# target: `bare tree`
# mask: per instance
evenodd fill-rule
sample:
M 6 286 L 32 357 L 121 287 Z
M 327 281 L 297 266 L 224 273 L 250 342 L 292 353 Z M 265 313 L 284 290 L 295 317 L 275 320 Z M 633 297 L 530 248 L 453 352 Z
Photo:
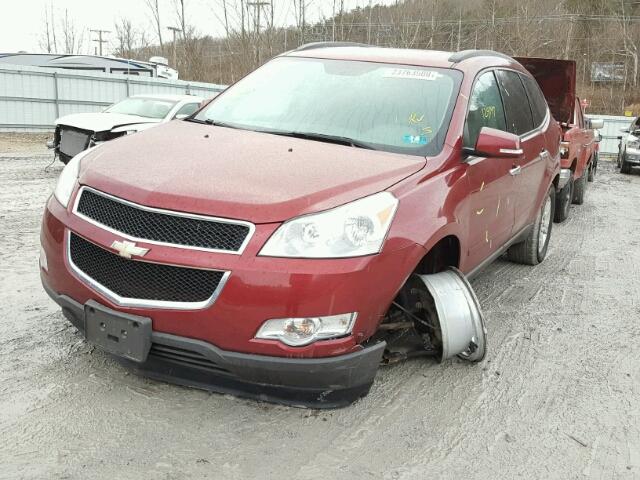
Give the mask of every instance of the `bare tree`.
M 130 20 L 123 18 L 115 24 L 116 42 L 114 53 L 117 56 L 124 58 L 135 58 L 143 50 L 150 46 L 144 31 L 136 29 Z
M 631 58 L 633 71 L 631 83 L 634 87 L 637 85 L 638 71 L 638 45 L 637 40 L 638 28 L 633 28 L 630 22 L 630 13 L 625 10 L 625 0 L 620 0 L 620 9 L 619 22 L 621 30 L 623 47 L 622 50 L 623 55 Z
M 187 23 L 185 13 L 185 0 L 174 0 L 174 3 L 176 19 L 181 30 L 183 38 L 185 38 L 187 34 Z
M 69 54 L 80 54 L 84 45 L 84 32 L 78 28 L 72 18 L 69 18 L 69 13 L 67 9 L 65 9 L 65 13 L 60 26 L 62 31 L 63 39 L 64 53 Z
M 53 53 L 58 52 L 55 16 L 52 1 L 49 5 L 45 4 L 44 6 L 43 27 L 38 42 L 40 48 L 48 53 Z
M 49 9 L 45 3 L 44 10 L 44 17 L 43 19 L 44 27 L 39 40 L 39 45 L 42 50 L 46 50 L 47 53 L 51 53 L 56 49 L 53 43 L 52 32 L 52 26 L 49 21 Z
M 156 34 L 158 38 L 159 46 L 161 53 L 164 53 L 164 46 L 162 37 L 162 33 L 161 18 L 159 6 L 159 0 L 145 0 L 147 6 L 151 13 L 152 18 L 156 29 Z

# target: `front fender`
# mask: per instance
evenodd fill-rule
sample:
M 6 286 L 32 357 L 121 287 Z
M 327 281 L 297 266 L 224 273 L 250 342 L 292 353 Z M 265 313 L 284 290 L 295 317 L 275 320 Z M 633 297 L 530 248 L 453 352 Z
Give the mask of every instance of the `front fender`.
M 466 244 L 466 235 L 461 219 L 464 202 L 470 193 L 468 180 L 465 174 L 467 167 L 463 162 L 453 168 L 430 174 L 422 172 L 418 175 L 413 176 L 391 190 L 400 201 L 401 206 L 398 210 L 391 233 L 397 247 L 405 247 L 412 244 L 422 245 L 427 251 L 443 238 L 450 235 L 457 237 L 462 247 Z

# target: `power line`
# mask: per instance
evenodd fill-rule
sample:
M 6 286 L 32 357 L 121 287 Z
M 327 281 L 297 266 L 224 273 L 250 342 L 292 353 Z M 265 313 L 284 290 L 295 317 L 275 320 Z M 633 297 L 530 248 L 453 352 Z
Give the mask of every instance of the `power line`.
M 108 42 L 105 38 L 103 41 L 103 34 L 106 34 L 111 33 L 110 31 L 98 29 L 93 29 L 89 31 L 98 34 L 98 39 L 94 39 L 91 41 L 98 43 L 99 47 L 99 55 L 102 56 L 103 54 L 103 44 Z
M 176 34 L 181 31 L 181 29 L 177 27 L 169 26 L 166 28 L 173 32 L 173 64 L 174 68 L 177 68 L 177 62 L 176 43 Z

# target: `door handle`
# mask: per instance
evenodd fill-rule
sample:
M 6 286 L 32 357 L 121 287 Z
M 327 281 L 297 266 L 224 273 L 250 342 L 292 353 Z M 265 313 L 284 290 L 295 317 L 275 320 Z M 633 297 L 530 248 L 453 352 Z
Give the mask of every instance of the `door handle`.
M 548 159 L 550 156 L 549 152 L 545 149 L 543 148 L 541 151 L 540 156 L 544 159 Z
M 522 169 L 521 166 L 517 166 L 509 170 L 510 175 L 515 176 L 520 174 Z

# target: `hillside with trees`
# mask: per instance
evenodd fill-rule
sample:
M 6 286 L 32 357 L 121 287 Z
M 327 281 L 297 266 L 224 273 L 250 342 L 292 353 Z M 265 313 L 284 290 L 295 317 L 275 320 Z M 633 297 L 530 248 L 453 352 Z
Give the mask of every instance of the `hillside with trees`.
M 640 103 L 638 90 L 640 34 L 640 2 L 632 0 L 546 0 L 526 1 L 504 0 L 406 0 L 384 5 L 373 3 L 347 11 L 344 0 L 271 0 L 276 4 L 246 0 L 216 0 L 211 6 L 225 33 L 221 38 L 197 31 L 190 21 L 190 0 L 146 0 L 153 32 L 124 18 L 114 27 L 113 54 L 126 58 L 144 59 L 154 55 L 166 56 L 184 79 L 227 84 L 232 83 L 273 56 L 308 42 L 325 41 L 351 41 L 390 47 L 443 50 L 490 49 L 516 56 L 533 56 L 572 59 L 577 62 L 580 97 L 591 100 L 590 112 L 621 114 L 629 104 Z M 290 1 L 295 21 L 290 25 L 277 25 L 274 21 L 273 9 Z M 330 1 L 332 15 L 311 24 L 307 19 L 315 2 Z M 179 27 L 175 44 L 160 27 L 167 19 Z M 66 16 L 67 30 L 73 27 Z

